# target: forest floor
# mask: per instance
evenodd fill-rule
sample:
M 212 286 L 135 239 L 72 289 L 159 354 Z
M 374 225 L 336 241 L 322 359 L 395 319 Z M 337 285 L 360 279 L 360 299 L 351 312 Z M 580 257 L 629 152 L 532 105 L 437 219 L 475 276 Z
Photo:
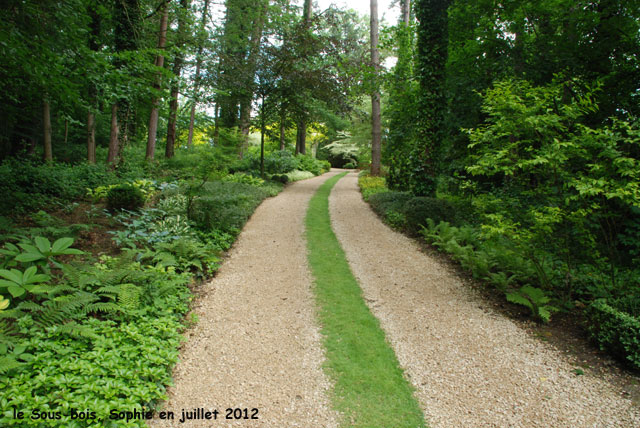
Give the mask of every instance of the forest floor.
M 422 250 L 416 242 L 386 227 L 361 198 L 355 172 L 337 182 L 329 198 L 332 226 L 363 292 L 363 298 L 380 323 L 414 391 L 429 425 L 434 428 L 486 427 L 640 427 L 640 407 L 629 399 L 622 385 L 605 371 L 582 370 L 579 360 L 539 337 L 545 334 L 503 314 L 446 262 Z M 165 408 L 175 412 L 178 420 L 182 409 L 200 408 L 221 410 L 216 423 L 204 420 L 181 423 L 154 420 L 151 427 L 184 426 L 308 427 L 321 428 L 336 427 L 340 418 L 330 407 L 331 384 L 322 370 L 324 355 L 306 254 L 303 219 L 311 196 L 332 173 L 290 185 L 279 196 L 267 200 L 255 211 L 216 277 L 206 285 L 193 307 L 200 321 L 189 330 Z M 224 421 L 225 408 L 258 408 L 258 420 Z

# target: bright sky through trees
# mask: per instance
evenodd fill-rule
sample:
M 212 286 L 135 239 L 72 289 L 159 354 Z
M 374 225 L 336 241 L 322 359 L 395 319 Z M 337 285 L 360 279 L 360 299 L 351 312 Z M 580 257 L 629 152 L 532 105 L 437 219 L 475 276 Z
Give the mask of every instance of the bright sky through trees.
M 342 9 L 354 9 L 363 15 L 368 16 L 370 7 L 370 0 L 317 0 L 318 9 L 324 10 L 332 4 Z M 378 3 L 379 18 L 387 23 L 395 24 L 397 22 L 400 12 L 399 0 L 379 0 Z

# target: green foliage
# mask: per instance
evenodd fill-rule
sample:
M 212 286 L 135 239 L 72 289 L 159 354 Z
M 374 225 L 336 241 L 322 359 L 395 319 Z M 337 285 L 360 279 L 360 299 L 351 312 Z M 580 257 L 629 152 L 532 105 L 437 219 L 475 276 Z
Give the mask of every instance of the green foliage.
M 138 187 L 127 184 L 122 185 L 118 185 L 109 189 L 106 196 L 107 202 L 107 208 L 112 211 L 119 210 L 126 210 L 133 211 L 141 209 L 145 202 L 145 198 L 143 193 Z
M 236 173 L 223 177 L 222 182 L 229 182 L 242 183 L 255 186 L 260 186 L 264 184 L 264 180 L 244 173 Z
M 393 226 L 401 229 L 411 234 L 416 234 L 420 232 L 423 227 L 427 225 L 427 220 L 430 219 L 437 224 L 444 221 L 456 224 L 460 224 L 457 207 L 447 200 L 427 197 L 416 197 L 406 192 L 384 191 L 379 193 L 375 193 L 369 197 L 368 201 L 373 209 L 384 219 Z
M 402 213 L 404 205 L 412 198 L 411 194 L 407 192 L 383 191 L 371 195 L 368 199 L 368 201 L 371 206 L 379 215 L 383 215 L 387 212 L 391 211 L 395 212 Z
M 428 197 L 414 197 L 406 201 L 401 211 L 405 215 L 407 230 L 411 233 L 418 233 L 424 225 L 426 227 L 426 220 L 430 219 L 437 223 L 444 221 L 457 224 L 456 208 L 446 200 Z
M 306 171 L 294 170 L 286 174 L 287 178 L 288 178 L 288 182 L 293 182 L 306 179 L 312 178 L 315 176 L 312 172 Z
M 195 199 L 190 219 L 196 223 L 198 227 L 204 230 L 220 230 L 228 233 L 237 234 L 242 228 L 250 216 L 263 199 L 271 195 L 269 188 L 259 187 L 241 183 L 215 181 L 207 183 L 204 187 L 204 195 Z
M 360 188 L 362 193 L 363 199 L 366 201 L 373 195 L 377 193 L 385 192 L 388 190 L 385 183 L 385 179 L 382 177 L 376 177 L 365 175 L 359 177 L 358 182 Z
M 82 164 L 73 166 L 61 163 L 41 164 L 27 160 L 7 159 L 0 164 L 0 194 L 4 195 L 3 205 L 0 209 L 0 214 L 18 214 L 40 209 L 51 203 L 56 202 L 66 205 L 70 202 L 84 196 L 87 188 L 92 188 L 98 185 L 114 181 L 116 176 L 109 174 L 104 166 Z
M 310 156 L 301 155 L 295 156 L 290 152 L 286 150 L 265 153 L 264 162 L 265 172 L 272 175 L 280 175 L 289 173 L 297 170 L 310 172 L 314 175 L 318 175 L 329 170 L 331 166 L 327 161 L 316 159 Z M 260 159 L 259 155 L 252 153 L 248 153 L 243 159 L 235 164 L 230 171 L 240 172 L 240 171 L 255 175 L 259 175 L 260 167 Z
M 50 280 L 50 276 L 43 274 L 37 274 L 37 266 L 31 266 L 23 271 L 16 269 L 7 270 L 5 269 L 0 269 L 0 277 L 5 278 L 0 280 L 0 287 L 5 288 L 15 298 L 20 297 L 26 293 L 33 294 L 41 294 L 46 292 L 46 289 L 41 284 Z
M 585 314 L 587 321 L 586 327 L 592 339 L 596 341 L 602 350 L 605 350 L 624 361 L 632 367 L 640 370 L 640 320 L 624 312 L 617 310 L 608 304 L 603 300 L 596 300 L 588 306 Z
M 287 174 L 274 174 L 270 176 L 270 180 L 275 181 L 283 184 L 287 184 L 289 182 L 289 178 Z
M 515 291 L 510 292 L 506 294 L 506 298 L 510 302 L 525 306 L 530 309 L 533 316 L 540 321 L 547 322 L 550 320 L 552 312 L 558 311 L 559 309 L 549 304 L 551 300 L 541 289 L 526 285 Z
M 69 340 L 62 326 L 55 326 L 34 334 L 31 338 L 22 342 L 21 348 L 28 352 L 30 361 L 23 364 L 21 370 L 1 379 L 0 386 L 5 391 L 4 398 L 0 400 L 1 422 L 3 426 L 41 426 L 42 421 L 29 419 L 17 420 L 12 417 L 12 406 L 21 409 L 40 409 L 69 415 L 71 407 L 78 410 L 89 408 L 96 413 L 96 420 L 73 421 L 64 416 L 60 422 L 68 426 L 87 426 L 97 423 L 106 423 L 111 409 L 134 409 L 144 405 L 149 406 L 165 397 L 165 385 L 170 382 L 171 368 L 177 361 L 182 326 L 179 319 L 184 307 L 179 301 L 171 302 L 167 300 L 167 308 L 156 316 L 123 323 L 88 318 L 81 326 L 93 333 L 93 338 Z M 143 426 L 137 422 L 132 426 Z
M 118 188 L 125 186 L 136 187 L 145 196 L 145 200 L 149 200 L 153 195 L 157 187 L 154 181 L 146 179 L 138 179 L 128 183 L 124 183 L 101 186 L 91 189 L 87 189 L 87 196 L 91 198 L 94 202 L 98 202 L 108 197 L 111 189 Z

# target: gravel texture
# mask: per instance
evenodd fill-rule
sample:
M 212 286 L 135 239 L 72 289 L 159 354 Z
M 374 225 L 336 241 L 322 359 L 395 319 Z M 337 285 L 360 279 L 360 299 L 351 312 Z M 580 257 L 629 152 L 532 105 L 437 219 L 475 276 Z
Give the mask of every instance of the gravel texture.
M 572 371 L 575 367 L 563 354 L 546 344 L 532 338 L 512 321 L 491 311 L 478 295 L 464 285 L 457 275 L 421 251 L 415 242 L 385 226 L 362 199 L 357 188 L 357 176 L 353 172 L 337 183 L 329 199 L 333 227 L 356 277 L 361 285 L 366 302 L 378 318 L 408 378 L 412 383 L 428 422 L 433 428 L 484 427 L 572 427 L 625 428 L 640 427 L 640 410 L 606 381 L 589 375 L 578 376 Z
M 175 421 L 152 420 L 149 426 L 156 427 L 321 427 L 325 428 L 336 427 L 338 416 L 330 407 L 328 396 L 330 385 L 321 368 L 324 358 L 320 334 L 315 318 L 315 304 L 311 289 L 312 282 L 307 263 L 304 233 L 304 218 L 310 197 L 321 184 L 335 173 L 291 184 L 281 194 L 262 203 L 247 224 L 216 277 L 203 286 L 203 294 L 195 302 L 193 311 L 200 321 L 186 333 L 187 340 L 181 351 L 181 360 L 174 370 L 175 386 L 171 388 L 164 409 L 175 413 Z M 183 409 L 189 411 L 200 408 L 220 411 L 217 420 L 198 420 L 178 423 Z M 224 419 L 226 408 L 257 408 L 259 420 L 229 420 Z

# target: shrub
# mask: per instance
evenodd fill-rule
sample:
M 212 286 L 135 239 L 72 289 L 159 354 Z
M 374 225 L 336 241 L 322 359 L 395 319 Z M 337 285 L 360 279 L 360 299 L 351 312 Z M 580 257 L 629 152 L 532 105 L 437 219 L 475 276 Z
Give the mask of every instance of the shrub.
M 265 156 L 264 163 L 266 171 L 273 174 L 284 174 L 292 171 L 298 168 L 300 164 L 298 159 L 288 151 L 284 150 L 280 151 L 275 151 Z M 252 164 L 252 169 L 259 170 L 260 166 L 260 160 L 257 156 Z
M 297 169 L 310 172 L 315 175 L 319 175 L 331 169 L 331 164 L 325 160 L 319 160 L 307 155 L 300 155 L 297 157 L 299 164 Z
M 295 170 L 285 174 L 288 178 L 288 180 L 292 182 L 311 178 L 315 177 L 315 176 L 312 172 L 306 171 Z
M 601 350 L 604 350 L 621 359 L 636 369 L 640 369 L 640 320 L 624 312 L 619 311 L 609 305 L 603 300 L 597 300 L 587 307 L 586 314 L 587 323 L 586 327 L 592 339 L 598 343 Z
M 382 177 L 365 176 L 361 176 L 358 181 L 362 194 L 364 200 L 368 201 L 369 197 L 374 194 L 388 191 L 388 188 L 386 186 L 385 179 Z
M 241 183 L 236 183 L 216 181 L 208 183 L 204 186 L 204 195 L 194 199 L 189 216 L 202 230 L 212 230 L 216 229 L 231 233 L 237 233 L 244 225 L 255 209 L 263 199 L 273 194 L 270 188 L 257 187 Z
M 243 183 L 254 186 L 260 186 L 264 184 L 264 180 L 244 173 L 239 172 L 232 174 L 223 177 L 222 181 L 227 182 Z
M 4 196 L 3 203 L 0 207 L 0 214 L 10 214 L 23 213 L 40 209 L 54 202 L 66 203 L 83 197 L 87 188 L 106 183 L 114 183 L 117 179 L 116 174 L 111 173 L 102 165 L 96 165 L 82 164 L 73 166 L 61 163 L 43 164 L 21 159 L 6 159 L 0 166 L 0 194 Z
M 345 169 L 353 169 L 357 168 L 357 166 L 356 164 L 352 162 L 348 162 L 342 167 Z
M 285 184 L 289 182 L 289 177 L 285 174 L 274 174 L 269 178 L 273 181 L 279 182 L 283 184 Z
M 445 221 L 456 224 L 456 211 L 454 206 L 445 200 L 429 197 L 414 197 L 407 201 L 404 206 L 402 211 L 406 216 L 407 230 L 411 233 L 416 234 L 420 231 L 421 227 L 426 225 L 426 218 L 432 219 L 437 224 L 441 221 Z
M 123 185 L 119 185 L 112 188 L 107 192 L 107 208 L 110 210 L 120 210 L 124 209 L 132 211 L 138 210 L 144 205 L 145 199 L 143 192 L 139 188 L 128 184 Z
M 404 213 L 404 204 L 412 198 L 411 194 L 405 192 L 390 191 L 386 192 L 376 193 L 370 196 L 368 201 L 374 211 L 383 217 L 388 212 Z

